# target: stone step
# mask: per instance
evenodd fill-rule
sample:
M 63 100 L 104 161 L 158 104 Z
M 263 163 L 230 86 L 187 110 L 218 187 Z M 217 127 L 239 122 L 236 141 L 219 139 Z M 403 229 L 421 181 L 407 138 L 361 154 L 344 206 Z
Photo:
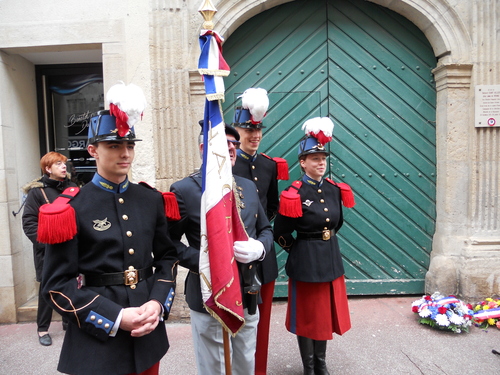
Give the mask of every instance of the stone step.
M 36 322 L 38 302 L 38 296 L 35 296 L 17 309 L 17 318 L 18 322 Z M 53 311 L 52 321 L 62 320 L 61 316 L 57 313 Z

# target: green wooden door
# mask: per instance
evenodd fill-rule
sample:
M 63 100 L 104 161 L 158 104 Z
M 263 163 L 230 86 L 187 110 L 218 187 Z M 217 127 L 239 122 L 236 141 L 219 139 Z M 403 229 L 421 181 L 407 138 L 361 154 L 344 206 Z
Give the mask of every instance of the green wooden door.
M 329 175 L 335 180 L 349 183 L 355 192 L 357 204 L 354 209 L 344 209 L 345 223 L 339 234 L 347 281 L 348 293 L 352 295 L 422 293 L 424 289 L 424 277 L 428 268 L 435 223 L 435 87 L 431 70 L 437 65 L 432 49 L 422 32 L 407 20 L 392 11 L 362 0 L 299 0 L 273 8 L 250 19 L 231 35 L 224 45 L 224 54 L 231 68 L 231 75 L 225 80 L 227 92 L 224 110 L 226 122 L 231 122 L 234 107 L 241 102 L 235 98 L 248 87 L 262 87 L 269 91 L 270 107 L 264 122 L 266 127 L 260 150 L 272 156 L 285 157 L 291 167 L 291 180 L 301 177 L 297 161 L 297 145 L 303 134 L 301 126 L 306 119 L 317 116 L 329 116 L 335 123 L 334 138 L 330 145 L 331 151 Z M 285 253 L 280 249 L 278 256 L 280 272 L 274 296 L 286 296 Z M 279 185 L 282 190 L 291 183 L 284 181 Z

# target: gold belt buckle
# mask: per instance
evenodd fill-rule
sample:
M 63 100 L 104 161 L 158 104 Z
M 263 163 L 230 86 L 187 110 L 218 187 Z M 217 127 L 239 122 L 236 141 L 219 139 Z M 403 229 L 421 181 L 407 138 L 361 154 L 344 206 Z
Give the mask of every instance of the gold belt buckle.
M 124 271 L 124 281 L 125 285 L 130 286 L 132 286 L 138 283 L 139 276 L 138 274 L 138 270 L 136 269 L 132 266 L 130 266 L 128 270 Z
M 326 229 L 325 228 L 322 232 L 322 240 L 326 241 L 330 239 L 331 237 L 331 231 Z

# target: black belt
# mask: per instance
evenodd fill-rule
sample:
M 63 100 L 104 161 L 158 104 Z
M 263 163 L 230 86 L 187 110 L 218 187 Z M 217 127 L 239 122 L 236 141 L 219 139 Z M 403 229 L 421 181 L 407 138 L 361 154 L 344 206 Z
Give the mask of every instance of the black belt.
M 85 286 L 101 286 L 124 285 L 134 285 L 141 281 L 146 279 L 153 275 L 152 267 L 148 267 L 140 270 L 135 269 L 131 266 L 128 270 L 121 272 L 110 273 L 100 274 L 90 274 L 84 275 L 85 279 Z
M 297 232 L 297 239 L 315 239 L 328 240 L 335 235 L 335 231 L 333 230 L 326 230 L 326 229 L 320 232 Z

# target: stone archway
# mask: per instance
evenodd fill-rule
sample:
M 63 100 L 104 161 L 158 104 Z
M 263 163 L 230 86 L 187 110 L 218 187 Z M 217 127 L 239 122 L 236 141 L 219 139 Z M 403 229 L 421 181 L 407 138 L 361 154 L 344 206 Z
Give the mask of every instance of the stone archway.
M 467 63 L 470 55 L 471 41 L 464 24 L 450 4 L 444 0 L 433 0 L 429 1 L 421 0 L 410 1 L 406 0 L 399 1 L 389 0 L 368 0 L 398 13 L 411 21 L 422 30 L 433 47 L 436 56 L 442 64 L 451 63 Z M 238 27 L 253 16 L 266 10 L 294 0 L 251 0 L 247 1 L 227 1 L 220 4 L 215 21 L 215 27 L 226 39 Z

